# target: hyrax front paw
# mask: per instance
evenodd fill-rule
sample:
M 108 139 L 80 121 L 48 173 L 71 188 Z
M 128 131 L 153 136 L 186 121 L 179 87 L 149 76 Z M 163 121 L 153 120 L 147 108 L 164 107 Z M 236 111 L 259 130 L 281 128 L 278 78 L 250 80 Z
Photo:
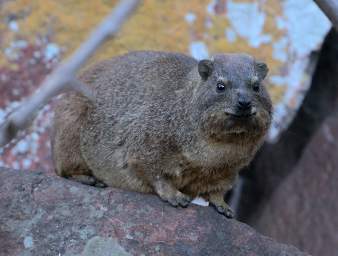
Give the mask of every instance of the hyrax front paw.
M 166 201 L 170 204 L 175 207 L 179 206 L 183 207 L 187 207 L 189 203 L 190 203 L 192 199 L 189 196 L 182 193 L 178 191 L 173 195 L 164 195 L 160 196 L 162 200 Z
M 171 205 L 175 207 L 179 206 L 183 207 L 187 207 L 190 202 L 193 199 L 187 195 L 182 193 L 175 188 L 169 181 L 163 178 L 159 177 L 158 176 L 156 180 L 154 183 L 154 189 L 161 199 L 171 204 Z
M 224 201 L 223 194 L 219 193 L 221 194 L 215 194 L 209 195 L 209 201 L 210 205 L 214 207 L 219 213 L 227 217 L 228 218 L 234 218 L 234 213 L 230 206 Z
M 230 206 L 229 206 L 225 203 L 226 206 L 222 205 L 216 205 L 212 203 L 211 202 L 211 206 L 213 206 L 217 211 L 218 212 L 223 215 L 227 217 L 228 218 L 234 218 L 234 213 Z

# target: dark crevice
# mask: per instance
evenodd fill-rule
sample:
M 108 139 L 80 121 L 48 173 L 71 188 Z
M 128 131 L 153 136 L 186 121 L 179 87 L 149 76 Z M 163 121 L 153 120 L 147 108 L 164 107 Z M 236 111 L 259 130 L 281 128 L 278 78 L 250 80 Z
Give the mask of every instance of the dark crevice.
M 251 223 L 253 218 L 258 215 L 264 204 L 279 184 L 283 181 L 286 176 L 292 172 L 294 166 L 296 165 L 309 141 L 325 119 L 329 115 L 333 112 L 336 106 L 338 91 L 338 33 L 331 29 L 325 40 L 319 55 L 317 66 L 315 70 L 310 88 L 306 95 L 301 107 L 298 112 L 295 118 L 287 130 L 283 132 L 278 142 L 274 144 L 265 144 L 249 167 L 242 172 L 245 183 L 243 187 L 240 206 L 238 214 L 240 220 Z

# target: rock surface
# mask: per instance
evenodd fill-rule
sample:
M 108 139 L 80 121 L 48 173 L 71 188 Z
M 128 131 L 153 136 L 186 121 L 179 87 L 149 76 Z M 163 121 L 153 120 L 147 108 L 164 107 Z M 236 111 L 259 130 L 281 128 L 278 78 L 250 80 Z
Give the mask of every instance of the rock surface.
M 4 169 L 0 169 L 0 255 L 37 255 L 41 256 L 58 255 L 67 256 L 74 255 L 94 255 L 98 256 L 109 255 L 237 255 L 263 256 L 284 255 L 306 255 L 294 247 L 277 243 L 270 239 L 259 234 L 248 226 L 233 220 L 228 220 L 209 207 L 190 206 L 184 209 L 180 208 L 174 208 L 162 202 L 155 196 L 123 191 L 112 189 L 98 189 L 62 179 L 57 177 L 46 176 L 40 173 L 23 172 Z
M 273 237 L 279 241 L 292 244 L 315 255 L 328 256 L 337 255 L 338 247 L 338 186 L 338 146 L 337 142 L 338 134 L 338 113 L 335 113 L 326 120 L 310 142 L 296 167 L 278 188 L 266 205 L 261 215 L 256 221 L 255 225 L 259 230 L 265 234 Z

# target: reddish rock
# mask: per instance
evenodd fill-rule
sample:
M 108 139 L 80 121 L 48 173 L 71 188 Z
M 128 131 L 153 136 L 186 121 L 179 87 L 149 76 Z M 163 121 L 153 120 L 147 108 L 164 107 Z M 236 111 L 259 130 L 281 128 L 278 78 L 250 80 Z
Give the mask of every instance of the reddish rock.
M 155 196 L 123 191 L 112 189 L 102 189 L 86 186 L 57 177 L 48 176 L 35 172 L 24 172 L 5 169 L 0 169 L 0 255 L 140 255 L 235 255 L 265 256 L 274 255 L 306 255 L 294 247 L 277 243 L 270 239 L 259 234 L 248 226 L 233 220 L 228 220 L 209 207 L 190 206 L 184 209 L 180 208 L 174 208 L 163 202 Z
M 2 125 L 6 117 L 12 112 L 30 95 L 38 88 L 41 82 L 51 70 L 57 60 L 55 59 L 48 61 L 44 60 L 43 52 L 48 42 L 48 38 L 44 39 L 46 44 L 33 44 L 23 38 L 16 43 L 21 42 L 22 46 L 12 51 L 13 59 L 8 60 L 8 65 L 0 66 L 0 125 Z M 15 169 L 36 170 L 52 170 L 52 165 L 49 140 L 49 130 L 52 114 L 51 109 L 53 105 L 49 104 L 38 112 L 37 117 L 29 128 L 21 133 L 9 144 L 5 147 L 0 149 L 0 167 L 10 167 Z M 0 30 L 0 39 L 2 35 Z
M 337 255 L 338 247 L 338 159 L 338 146 L 337 142 L 338 134 L 338 113 L 336 113 L 326 120 L 307 146 L 297 166 L 278 188 L 266 205 L 260 217 L 256 220 L 255 225 L 257 229 L 267 235 L 271 236 L 279 241 L 292 244 L 315 255 L 328 256 Z

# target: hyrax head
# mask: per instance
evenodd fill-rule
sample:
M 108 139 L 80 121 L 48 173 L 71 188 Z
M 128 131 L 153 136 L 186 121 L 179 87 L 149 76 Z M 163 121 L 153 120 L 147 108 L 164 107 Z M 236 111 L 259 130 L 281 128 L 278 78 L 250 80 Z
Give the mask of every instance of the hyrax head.
M 253 57 L 243 54 L 221 54 L 215 56 L 210 60 L 201 60 L 198 64 L 198 71 L 200 78 L 200 82 L 195 89 L 192 102 L 194 107 L 192 116 L 194 124 L 197 124 L 203 135 L 213 140 L 220 141 L 229 139 L 239 135 L 242 137 L 260 137 L 264 135 L 269 127 L 271 120 L 271 115 L 272 107 L 270 98 L 263 83 L 262 83 L 268 72 L 267 64 L 255 60 Z

